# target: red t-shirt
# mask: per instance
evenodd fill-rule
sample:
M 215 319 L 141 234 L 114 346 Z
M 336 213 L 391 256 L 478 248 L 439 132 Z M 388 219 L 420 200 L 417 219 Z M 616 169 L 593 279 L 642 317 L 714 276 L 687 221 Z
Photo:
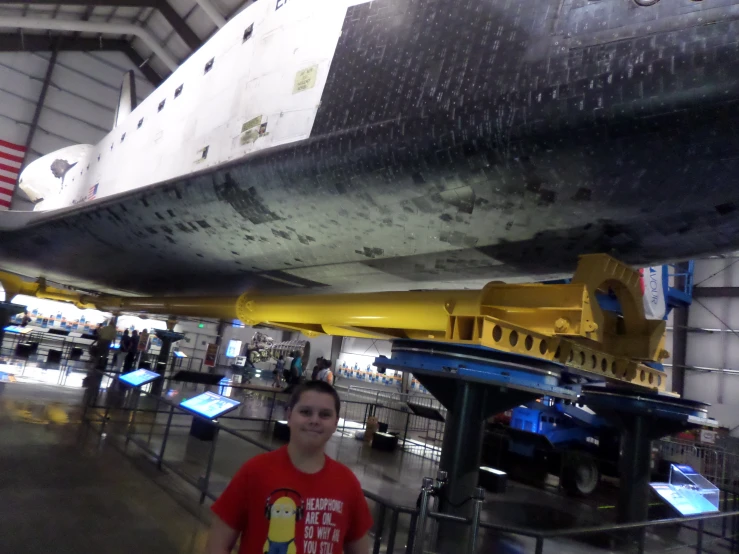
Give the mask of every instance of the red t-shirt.
M 240 554 L 342 554 L 344 545 L 362 538 L 372 526 L 372 518 L 359 482 L 350 469 L 327 456 L 324 467 L 316 474 L 307 474 L 300 471 L 292 464 L 286 446 L 274 451 L 256 456 L 244 464 L 212 507 L 213 512 L 228 525 L 241 533 Z

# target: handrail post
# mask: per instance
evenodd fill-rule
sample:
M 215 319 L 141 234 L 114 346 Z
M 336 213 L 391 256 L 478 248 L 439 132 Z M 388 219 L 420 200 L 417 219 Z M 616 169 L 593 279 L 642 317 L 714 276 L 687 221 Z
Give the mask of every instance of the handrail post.
M 433 491 L 433 480 L 428 477 L 424 477 L 422 483 L 420 501 L 419 513 L 414 534 L 415 538 L 413 554 L 423 554 L 423 550 L 425 541 L 424 533 L 426 525 L 426 520 L 428 516 L 428 506 L 431 494 Z
M 382 536 L 384 530 L 386 509 L 386 505 L 381 503 L 379 512 L 378 521 L 378 526 L 375 532 L 375 538 L 372 552 L 375 554 L 379 554 L 380 552 Z
M 393 554 L 395 549 L 395 543 L 400 513 L 397 509 L 393 509 L 391 517 L 390 528 L 388 536 L 386 552 L 389 554 Z
M 132 410 L 131 419 L 127 428 L 125 446 L 127 447 L 130 441 L 132 433 L 135 432 L 136 416 L 138 410 L 138 406 L 141 392 L 139 388 L 135 388 L 132 392 L 130 397 L 132 406 Z
M 478 546 L 478 539 L 480 519 L 482 507 L 485 497 L 485 493 L 484 489 L 477 486 L 473 493 L 473 509 L 468 541 L 469 547 L 468 554 L 476 554 Z
M 205 500 L 207 493 L 211 473 L 214 460 L 215 453 L 217 445 L 217 441 L 219 436 L 219 428 L 217 424 L 214 424 L 215 429 L 212 441 L 211 449 L 209 455 L 208 461 L 201 491 L 200 503 L 203 504 Z
M 159 456 L 157 463 L 158 469 L 162 470 L 162 464 L 163 458 L 167 443 L 172 420 L 174 411 L 174 405 L 171 405 L 167 424 L 165 429 Z

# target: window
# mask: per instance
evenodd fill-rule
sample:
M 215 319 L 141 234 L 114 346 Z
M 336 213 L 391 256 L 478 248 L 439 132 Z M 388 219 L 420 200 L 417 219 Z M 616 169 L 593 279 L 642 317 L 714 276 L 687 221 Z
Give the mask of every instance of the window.
M 142 127 L 144 120 L 144 118 L 141 118 L 138 123 L 137 125 L 137 129 L 140 129 Z
M 165 105 L 166 101 L 166 99 L 160 102 L 158 108 L 158 112 L 161 112 L 163 109 Z
M 125 139 L 126 137 L 126 133 L 123 133 L 120 140 L 121 144 Z
M 209 146 L 207 146 L 203 148 L 202 153 L 202 159 L 206 159 L 208 154 Z
M 247 41 L 252 36 L 253 32 L 253 22 L 252 24 L 248 26 L 244 32 L 243 38 L 243 42 L 242 43 Z
M 204 73 L 205 74 L 206 74 L 212 69 L 214 62 L 214 58 L 212 58 L 205 64 Z
M 175 98 L 179 97 L 183 90 L 184 85 L 182 83 L 175 91 L 174 96 Z

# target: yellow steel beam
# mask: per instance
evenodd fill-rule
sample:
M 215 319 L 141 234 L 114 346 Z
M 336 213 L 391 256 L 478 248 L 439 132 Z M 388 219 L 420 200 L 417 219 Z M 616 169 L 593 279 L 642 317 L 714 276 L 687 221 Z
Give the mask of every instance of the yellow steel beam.
M 582 256 L 571 283 L 554 285 L 489 283 L 481 290 L 420 291 L 355 294 L 280 296 L 251 291 L 237 297 L 172 297 L 140 298 L 107 296 L 93 297 L 66 290 L 49 287 L 41 280 L 31 284 L 13 275 L 0 272 L 0 279 L 9 295 L 22 294 L 71 302 L 81 307 L 92 307 L 106 311 L 216 318 L 229 320 L 237 318 L 249 326 L 260 324 L 300 331 L 309 336 L 324 334 L 372 338 L 409 338 L 482 345 L 497 349 L 560 362 L 581 371 L 618 381 L 625 381 L 651 388 L 664 388 L 662 374 L 644 365 L 644 361 L 659 361 L 667 356 L 664 346 L 665 321 L 648 321 L 644 315 L 638 272 L 605 254 Z M 596 299 L 596 291 L 615 291 L 622 307 L 623 319 L 601 309 Z

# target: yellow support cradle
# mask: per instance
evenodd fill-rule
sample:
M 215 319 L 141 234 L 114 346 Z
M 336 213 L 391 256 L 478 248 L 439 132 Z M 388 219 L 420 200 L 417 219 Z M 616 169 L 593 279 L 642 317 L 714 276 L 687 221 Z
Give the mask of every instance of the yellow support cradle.
M 0 279 L 7 291 L 72 302 L 81 307 L 94 307 L 106 311 L 217 318 L 231 320 L 237 317 L 247 325 L 264 325 L 299 331 L 309 336 L 321 334 L 384 339 L 402 338 L 472 344 L 558 362 L 581 372 L 650 389 L 665 390 L 664 374 L 643 364 L 649 361 L 659 362 L 669 355 L 664 349 L 665 321 L 645 319 L 638 271 L 604 254 L 582 255 L 572 281 L 567 284 L 518 284 L 490 283 L 481 290 L 449 290 L 322 295 L 272 295 L 250 290 L 238 297 L 176 297 L 132 298 L 108 296 L 92 297 L 61 289 L 53 289 L 42 283 L 26 283 L 9 274 L 0 273 Z M 617 295 L 623 316 L 601 310 L 596 298 L 596 291 L 606 292 L 610 289 Z

